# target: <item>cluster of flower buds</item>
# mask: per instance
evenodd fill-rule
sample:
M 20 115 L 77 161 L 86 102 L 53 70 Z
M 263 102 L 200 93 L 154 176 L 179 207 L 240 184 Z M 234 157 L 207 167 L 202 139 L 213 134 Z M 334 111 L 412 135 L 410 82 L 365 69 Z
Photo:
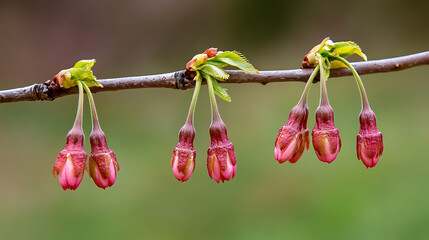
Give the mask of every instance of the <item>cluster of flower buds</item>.
M 223 81 L 230 76 L 221 68 L 229 65 L 234 66 L 247 72 L 257 73 L 258 72 L 247 60 L 244 56 L 237 52 L 233 51 L 227 51 L 223 52 L 219 51 L 215 48 L 209 48 L 204 53 L 195 55 L 186 65 L 185 76 L 193 78 L 196 83 L 186 123 L 181 129 L 179 133 L 179 142 L 174 149 L 171 161 L 171 165 L 173 173 L 177 180 L 183 182 L 188 180 L 195 168 L 195 164 L 196 152 L 193 145 L 193 141 L 195 137 L 195 132 L 193 124 L 193 119 L 196 103 L 203 78 L 207 81 L 212 110 L 212 122 L 209 131 L 211 139 L 211 144 L 207 152 L 207 167 L 210 178 L 214 179 L 217 183 L 227 181 L 234 178 L 236 170 L 236 158 L 233 144 L 229 140 L 227 136 L 227 129 L 220 116 L 216 101 L 215 94 L 224 100 L 230 102 L 231 99 L 226 90 L 219 85 L 218 81 Z
M 91 92 L 88 86 L 101 86 L 92 74 L 91 68 L 96 60 L 81 60 L 73 68 L 60 71 L 54 78 L 54 82 L 59 84 L 61 88 L 69 88 L 77 85 L 79 89 L 79 99 L 76 119 L 73 127 L 68 134 L 65 148 L 59 154 L 56 160 L 53 171 L 54 178 L 58 175 L 60 184 L 64 190 L 69 189 L 76 190 L 82 180 L 85 168 L 97 186 L 104 189 L 113 185 L 116 179 L 116 170 L 120 170 L 117 162 L 115 154 L 108 148 L 105 134 L 103 132 L 100 127 L 93 97 Z M 92 127 L 92 131 L 90 135 L 91 153 L 89 157 L 89 165 L 86 164 L 87 154 L 84 150 L 84 135 L 82 127 L 82 117 L 84 97 L 84 88 L 87 93 L 90 102 L 92 118 L 93 122 Z
M 308 80 L 303 93 L 299 102 L 291 111 L 287 123 L 280 129 L 276 139 L 274 152 L 275 158 L 280 163 L 287 161 L 294 163 L 302 156 L 305 147 L 308 151 L 309 145 L 309 139 L 307 125 L 308 112 L 307 97 L 309 89 L 317 73 L 320 72 L 320 77 L 321 81 L 320 86 L 321 91 L 319 108 L 316 111 L 316 121 L 315 126 L 312 131 L 312 141 L 315 152 L 320 161 L 330 163 L 335 160 L 341 148 L 341 140 L 338 129 L 334 126 L 334 112 L 329 103 L 327 92 L 326 82 L 329 76 L 329 72 L 330 68 L 346 67 L 350 68 L 358 84 L 363 105 L 360 117 L 360 131 L 357 137 L 357 142 L 356 146 L 358 159 L 362 161 L 367 168 L 371 168 L 376 165 L 383 151 L 382 133 L 377 130 L 375 115 L 370 107 L 362 81 L 354 68 L 345 58 L 353 54 L 357 54 L 366 60 L 366 56 L 356 44 L 352 42 L 332 42 L 329 38 L 325 38 L 322 42 L 313 48 L 304 58 L 302 66 L 314 68 L 313 72 Z

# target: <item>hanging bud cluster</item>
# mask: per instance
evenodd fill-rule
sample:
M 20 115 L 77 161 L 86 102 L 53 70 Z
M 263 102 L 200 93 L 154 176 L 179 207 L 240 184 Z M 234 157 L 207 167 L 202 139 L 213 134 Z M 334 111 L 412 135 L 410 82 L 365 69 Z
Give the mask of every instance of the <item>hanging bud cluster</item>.
M 339 132 L 334 123 L 334 112 L 329 103 L 326 84 L 329 74 L 331 68 L 344 67 L 350 68 L 358 84 L 362 100 L 362 111 L 359 118 L 360 122 L 360 131 L 357 137 L 357 142 L 356 146 L 358 159 L 362 161 L 367 168 L 374 167 L 377 163 L 383 151 L 382 133 L 377 130 L 375 115 L 370 107 L 362 81 L 354 68 L 345 58 L 353 54 L 357 54 L 366 60 L 366 56 L 356 44 L 352 42 L 340 42 L 334 43 L 329 38 L 325 38 L 322 42 L 313 48 L 304 58 L 302 67 L 314 67 L 314 70 L 309 79 L 299 102 L 291 111 L 287 123 L 280 129 L 276 139 L 274 152 L 275 158 L 280 163 L 287 161 L 294 163 L 301 157 L 305 148 L 309 149 L 309 139 L 307 125 L 308 110 L 307 101 L 307 97 L 310 86 L 319 71 L 320 75 L 320 103 L 316 113 L 316 119 L 315 126 L 312 131 L 312 141 L 315 152 L 320 161 L 330 163 L 335 160 L 341 148 L 341 140 Z
M 69 88 L 77 85 L 79 89 L 79 98 L 77 115 L 74 126 L 67 135 L 66 146 L 59 154 L 55 163 L 53 170 L 54 177 L 59 175 L 59 181 L 64 190 L 69 189 L 76 190 L 82 180 L 85 168 L 97 186 L 104 189 L 113 185 L 116 180 L 116 172 L 119 168 L 115 154 L 108 148 L 105 134 L 100 127 L 93 97 L 91 92 L 88 86 L 101 86 L 93 75 L 91 68 L 94 64 L 96 60 L 81 60 L 74 67 L 69 69 L 60 71 L 54 78 L 54 82 L 63 88 Z M 84 150 L 84 135 L 82 127 L 82 117 L 84 97 L 84 88 L 88 96 L 92 112 L 91 113 L 93 122 L 90 136 L 91 152 L 89 158 L 89 164 L 87 164 L 87 154 Z
M 174 176 L 179 181 L 184 182 L 188 180 L 195 168 L 196 152 L 193 145 L 193 141 L 195 137 L 195 132 L 193 124 L 193 118 L 196 104 L 200 88 L 203 80 L 207 81 L 212 111 L 212 122 L 209 131 L 211 139 L 211 144 L 207 152 L 207 167 L 210 178 L 214 179 L 217 183 L 227 181 L 234 178 L 236 170 L 236 158 L 233 144 L 228 140 L 226 126 L 221 119 L 217 105 L 215 95 L 217 95 L 224 100 L 230 102 L 231 99 L 226 90 L 219 85 L 218 81 L 225 81 L 229 76 L 222 68 L 229 65 L 234 66 L 247 72 L 256 73 L 258 72 L 247 60 L 244 56 L 234 50 L 233 52 L 227 51 L 223 52 L 219 51 L 215 48 L 209 48 L 204 53 L 195 55 L 186 65 L 185 76 L 193 78 L 195 82 L 195 87 L 186 122 L 179 132 L 179 141 L 173 152 L 173 156 L 171 160 L 171 165 Z
M 354 68 L 345 58 L 353 54 L 357 54 L 366 60 L 366 56 L 354 42 L 332 42 L 329 38 L 325 38 L 322 42 L 313 48 L 304 58 L 302 68 L 315 68 L 307 82 L 298 104 L 290 110 L 289 118 L 284 126 L 279 130 L 275 143 L 274 155 L 276 160 L 280 163 L 288 162 L 293 163 L 297 162 L 310 145 L 310 135 L 307 126 L 309 111 L 307 103 L 308 93 L 311 85 L 318 73 L 320 77 L 320 102 L 315 114 L 316 118 L 315 125 L 311 132 L 313 148 L 320 161 L 330 163 L 336 159 L 341 148 L 342 144 L 339 132 L 334 123 L 334 112 L 329 102 L 327 91 L 327 82 L 332 68 L 345 67 L 349 68 L 355 77 L 361 94 L 362 108 L 359 118 L 360 128 L 356 144 L 357 156 L 367 168 L 372 168 L 377 164 L 383 152 L 383 134 L 377 129 L 375 113 L 371 110 L 362 81 Z M 225 88 L 221 87 L 219 83 L 229 78 L 229 74 L 222 69 L 227 66 L 233 66 L 249 73 L 259 73 L 240 52 L 232 51 L 221 52 L 214 48 L 210 48 L 200 54 L 196 54 L 186 65 L 184 76 L 195 81 L 195 87 L 186 122 L 180 130 L 178 143 L 174 149 L 170 163 L 174 177 L 179 181 L 184 182 L 188 180 L 195 169 L 196 163 L 196 151 L 194 147 L 195 131 L 193 123 L 195 108 L 200 89 L 203 81 L 207 82 L 208 90 L 211 104 L 212 116 L 211 124 L 209 128 L 211 143 L 207 151 L 207 168 L 209 176 L 218 183 L 233 179 L 236 173 L 237 164 L 235 150 L 227 135 L 227 128 L 220 116 L 215 95 L 228 102 L 232 100 Z M 54 76 L 52 83 L 57 87 L 65 89 L 77 86 L 79 90 L 78 109 L 74 125 L 67 135 L 65 148 L 59 153 L 53 168 L 54 177 L 58 176 L 60 184 L 64 190 L 68 189 L 76 190 L 83 178 L 85 168 L 97 187 L 104 189 L 111 186 L 115 183 L 119 167 L 116 156 L 112 150 L 108 148 L 106 137 L 100 126 L 96 110 L 94 99 L 89 87 L 94 86 L 102 87 L 93 74 L 91 68 L 96 60 L 83 60 L 76 63 L 73 68 L 63 70 Z M 90 104 L 92 120 L 92 130 L 90 136 L 91 151 L 87 162 L 88 156 L 84 149 L 84 135 L 82 127 L 82 117 L 84 98 L 84 91 L 86 91 Z

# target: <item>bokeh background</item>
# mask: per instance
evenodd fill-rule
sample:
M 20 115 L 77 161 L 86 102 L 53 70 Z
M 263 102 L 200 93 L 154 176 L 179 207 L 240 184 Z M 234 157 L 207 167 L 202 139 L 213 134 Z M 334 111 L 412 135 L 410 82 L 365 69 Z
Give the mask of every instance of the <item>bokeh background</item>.
M 344 145 L 337 159 L 329 165 L 319 161 L 311 148 L 296 164 L 278 164 L 273 157 L 274 141 L 278 130 L 286 122 L 290 110 L 297 102 L 304 85 L 300 82 L 288 83 L 226 85 L 233 99 L 232 103 L 219 102 L 221 114 L 228 128 L 230 140 L 235 144 L 238 161 L 237 176 L 231 182 L 217 184 L 208 177 L 206 166 L 206 150 L 209 145 L 210 106 L 205 87 L 201 91 L 196 110 L 196 169 L 187 183 L 179 183 L 171 172 L 170 159 L 178 138 L 178 131 L 185 120 L 193 90 L 143 89 L 99 93 L 95 96 L 101 124 L 121 166 L 116 184 L 108 190 L 98 189 L 87 174 L 77 191 L 63 191 L 51 172 L 57 154 L 64 148 L 66 134 L 73 124 L 78 96 L 67 96 L 51 102 L 25 102 L 0 104 L 0 239 L 306 239 L 429 239 L 429 186 L 428 137 L 429 68 L 424 66 L 403 71 L 363 76 L 372 107 L 376 113 L 379 127 L 384 136 L 385 152 L 375 169 L 368 169 L 356 158 L 355 145 L 360 107 L 359 93 L 352 77 L 333 78 L 328 83 L 329 96 Z M 170 0 L 148 1 L 39 1 L 1 0 L 0 5 L 0 89 L 16 88 L 47 80 L 62 69 L 70 67 L 78 60 L 88 58 L 98 59 L 93 71 L 98 78 L 104 78 L 154 74 L 181 70 L 191 57 L 209 47 L 217 47 L 222 50 L 240 50 L 260 70 L 298 68 L 306 52 L 328 35 L 335 41 L 352 40 L 358 43 L 370 59 L 388 58 L 428 50 L 428 1 L 300 1 L 220 0 L 216 1 Z M 319 92 L 317 83 L 310 93 L 310 130 L 314 124 L 314 112 L 318 104 Z M 88 105 L 85 105 L 84 130 L 89 135 L 91 125 Z

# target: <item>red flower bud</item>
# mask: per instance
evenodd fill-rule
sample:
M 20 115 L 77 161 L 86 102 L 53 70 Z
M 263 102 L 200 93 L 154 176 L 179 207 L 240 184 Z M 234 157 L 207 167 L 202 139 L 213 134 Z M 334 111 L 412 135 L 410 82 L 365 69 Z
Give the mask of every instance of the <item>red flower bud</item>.
M 275 159 L 281 163 L 288 161 L 291 163 L 295 163 L 302 155 L 304 151 L 304 148 L 309 149 L 309 132 L 307 128 L 308 110 L 309 112 L 307 105 L 300 103 L 291 110 L 287 123 L 279 130 L 276 140 L 275 145 Z
M 376 117 L 373 111 L 369 108 L 364 108 L 361 113 L 359 118 L 360 122 L 360 130 L 357 136 L 357 142 L 356 146 L 358 159 L 362 160 L 366 167 L 370 168 L 374 167 L 377 163 L 383 151 L 383 137 L 381 132 L 377 130 L 376 121 Z
M 217 54 L 217 48 L 211 48 L 207 49 L 204 53 L 205 54 L 209 57 L 207 58 L 211 58 L 216 56 Z
M 177 180 L 184 182 L 188 180 L 195 168 L 195 162 L 196 152 L 193 146 L 193 142 L 195 135 L 195 131 L 192 123 L 188 122 L 180 129 L 179 135 L 179 142 L 175 148 L 173 152 L 173 156 L 171 160 L 171 165 L 173 173 Z
M 90 137 L 91 149 L 91 153 L 89 159 L 89 167 L 88 172 L 91 177 L 96 185 L 101 188 L 111 187 L 115 183 L 116 177 L 116 170 L 120 171 L 119 170 L 119 166 L 115 155 L 113 151 L 108 148 L 105 134 L 101 129 L 95 128 L 91 133 Z
M 315 150 L 317 157 L 323 162 L 331 163 L 336 157 L 341 148 L 341 140 L 338 129 L 334 126 L 334 112 L 330 105 L 326 104 L 327 105 L 321 105 L 316 111 L 316 121 L 314 129 L 312 131 L 312 138 L 313 146 Z
M 236 172 L 236 158 L 234 150 L 234 146 L 228 139 L 227 134 L 227 130 L 225 125 L 220 118 L 214 120 L 209 129 L 211 140 L 211 145 L 208 149 L 207 154 L 207 165 L 209 176 L 217 182 L 219 183 L 220 180 L 224 181 L 228 181 L 234 177 Z
M 86 163 L 87 155 L 85 151 L 83 146 L 84 140 L 84 135 L 82 129 L 78 127 L 73 127 L 71 131 L 67 135 L 66 145 L 64 149 L 59 154 L 56 160 L 55 164 L 53 168 L 53 173 L 54 177 L 59 176 L 59 180 L 60 184 L 64 190 L 69 189 L 76 190 L 82 180 L 85 167 Z

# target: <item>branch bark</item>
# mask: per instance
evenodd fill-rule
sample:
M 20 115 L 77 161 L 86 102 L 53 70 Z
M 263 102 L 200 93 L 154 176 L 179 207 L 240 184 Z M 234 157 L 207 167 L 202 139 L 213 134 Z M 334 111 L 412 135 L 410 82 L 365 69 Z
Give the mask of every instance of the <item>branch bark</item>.
M 98 92 L 111 91 L 140 88 L 161 88 L 183 89 L 194 88 L 194 81 L 185 77 L 183 71 L 155 75 L 102 79 L 98 79 L 104 88 L 94 87 L 90 88 L 94 93 Z M 0 103 L 24 101 L 40 101 L 47 100 L 51 101 L 57 98 L 78 93 L 77 88 L 65 89 L 58 88 L 53 85 L 42 83 L 38 83 L 25 87 L 0 91 Z M 387 59 L 376 60 L 365 62 L 356 62 L 352 64 L 360 75 L 403 70 L 421 65 L 429 64 L 429 51 Z M 258 74 L 252 74 L 237 70 L 229 70 L 230 78 L 222 83 L 258 83 L 265 84 L 273 82 L 280 82 L 299 81 L 306 82 L 313 69 L 294 69 L 292 70 L 260 71 Z M 330 77 L 336 77 L 352 75 L 349 69 L 345 68 L 331 70 Z

